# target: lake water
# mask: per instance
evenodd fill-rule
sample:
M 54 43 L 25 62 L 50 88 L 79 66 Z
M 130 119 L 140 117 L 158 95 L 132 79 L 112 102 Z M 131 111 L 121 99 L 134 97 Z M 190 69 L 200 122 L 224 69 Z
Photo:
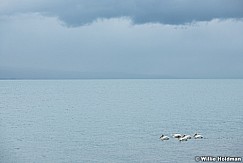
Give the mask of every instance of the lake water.
M 0 162 L 7 163 L 67 163 L 90 162 L 114 163 L 159 162 L 195 162 L 195 156 L 243 156 L 243 80 L 16 80 L 8 81 L 0 81 Z M 196 132 L 202 134 L 205 138 L 198 140 L 192 139 L 182 143 L 172 138 L 166 142 L 159 139 L 161 134 L 171 136 L 172 133 L 192 134 Z

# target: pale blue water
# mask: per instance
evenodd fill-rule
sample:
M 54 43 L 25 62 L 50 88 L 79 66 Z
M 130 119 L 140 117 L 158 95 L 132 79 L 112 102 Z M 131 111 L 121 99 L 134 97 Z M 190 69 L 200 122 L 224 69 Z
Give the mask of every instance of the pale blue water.
M 146 162 L 195 162 L 194 157 L 203 155 L 216 156 L 243 156 L 243 80 L 52 80 L 24 80 L 0 81 L 0 162 L 7 163 L 57 163 L 62 162 L 66 163 L 87 162 L 123 162 L 127 163 Z M 206 138 L 201 140 L 191 140 L 181 143 L 174 139 L 165 142 L 158 140 L 161 134 L 170 135 L 177 132 L 186 134 L 201 133 Z

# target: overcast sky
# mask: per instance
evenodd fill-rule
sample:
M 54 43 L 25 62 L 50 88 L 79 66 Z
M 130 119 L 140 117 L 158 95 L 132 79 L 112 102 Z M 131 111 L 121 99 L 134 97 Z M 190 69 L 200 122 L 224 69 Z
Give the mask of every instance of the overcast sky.
M 243 0 L 237 0 L 67 0 L 21 0 L 1 0 L 0 5 L 0 78 L 97 78 L 132 78 L 141 77 L 147 78 L 151 77 L 172 78 L 243 78 Z

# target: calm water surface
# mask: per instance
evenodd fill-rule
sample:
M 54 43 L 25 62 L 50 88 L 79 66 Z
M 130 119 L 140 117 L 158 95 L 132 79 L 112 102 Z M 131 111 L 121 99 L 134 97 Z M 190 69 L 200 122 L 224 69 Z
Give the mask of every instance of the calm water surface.
M 0 81 L 0 162 L 7 163 L 57 163 L 62 162 L 66 163 L 87 162 L 136 162 L 195 162 L 194 156 L 243 156 L 243 80 L 19 80 Z M 199 140 L 192 139 L 186 142 L 179 142 L 172 138 L 168 141 L 159 141 L 160 134 L 170 135 L 176 132 L 188 134 L 201 133 L 206 138 Z

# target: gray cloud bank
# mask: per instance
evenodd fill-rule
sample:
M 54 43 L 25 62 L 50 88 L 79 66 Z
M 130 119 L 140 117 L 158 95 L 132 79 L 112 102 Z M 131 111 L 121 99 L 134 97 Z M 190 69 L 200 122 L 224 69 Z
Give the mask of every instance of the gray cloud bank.
M 104 19 L 124 17 L 131 19 L 134 24 L 155 23 L 178 25 L 176 24 L 184 24 L 199 21 L 209 21 L 213 19 L 223 19 L 232 18 L 234 19 L 243 18 L 243 0 L 68 0 L 70 1 L 62 0 L 54 0 L 50 1 L 44 0 L 38 0 L 34 1 L 30 0 L 25 0 L 20 2 L 16 0 L 4 0 L 0 5 L 0 14 L 3 16 L 22 13 L 40 13 L 44 15 L 57 17 L 68 25 L 71 26 L 78 26 L 91 23 L 98 19 Z

